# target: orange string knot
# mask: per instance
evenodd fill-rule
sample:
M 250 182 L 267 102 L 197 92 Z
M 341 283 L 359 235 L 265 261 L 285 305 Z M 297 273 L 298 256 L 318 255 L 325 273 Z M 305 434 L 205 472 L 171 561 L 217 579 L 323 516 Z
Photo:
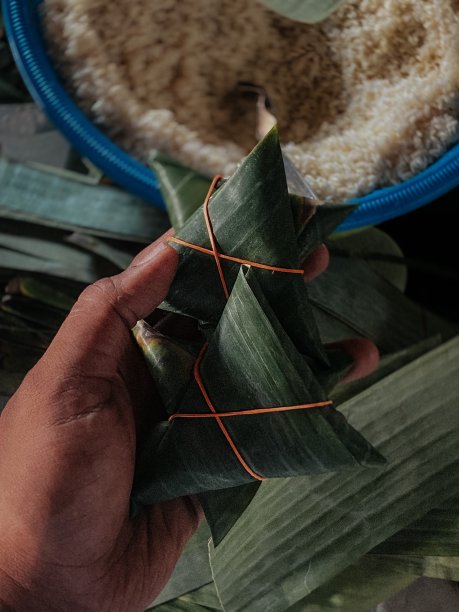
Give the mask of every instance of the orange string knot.
M 295 269 L 284 267 L 273 266 L 223 254 L 218 251 L 216 240 L 209 212 L 209 202 L 212 195 L 218 184 L 224 177 L 217 175 L 212 182 L 203 204 L 203 211 L 208 234 L 212 248 L 208 249 L 183 240 L 175 237 L 170 237 L 168 240 L 197 251 L 214 257 L 220 279 L 226 299 L 229 299 L 229 292 L 221 264 L 221 259 L 232 261 L 237 263 L 244 264 L 270 271 L 295 274 L 304 274 L 304 269 Z
M 199 367 L 208 344 L 203 345 L 194 365 L 194 377 L 209 409 L 211 413 L 176 413 L 170 416 L 168 420 L 171 422 L 180 418 L 190 419 L 209 418 L 214 418 L 217 422 L 221 430 L 241 465 L 255 480 L 262 481 L 267 479 L 255 472 L 248 464 L 243 457 L 223 422 L 221 418 L 284 412 L 329 406 L 334 402 L 328 400 L 319 402 L 288 406 L 281 406 L 225 412 L 217 412 L 206 389 L 201 376 Z

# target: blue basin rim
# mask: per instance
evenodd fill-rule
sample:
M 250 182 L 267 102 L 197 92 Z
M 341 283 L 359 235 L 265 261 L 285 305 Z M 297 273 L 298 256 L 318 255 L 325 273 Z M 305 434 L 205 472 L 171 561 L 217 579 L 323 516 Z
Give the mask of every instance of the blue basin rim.
M 83 114 L 62 85 L 47 55 L 40 32 L 38 10 L 42 0 L 2 0 L 2 8 L 6 31 L 16 62 L 23 78 L 33 97 L 56 126 L 82 155 L 87 157 L 108 176 L 125 189 L 161 209 L 165 208 L 155 175 L 149 168 L 132 157 L 115 144 L 106 136 Z M 378 224 L 414 210 L 438 198 L 459 185 L 459 143 L 433 164 L 413 178 L 394 186 L 384 188 L 352 201 L 360 206 L 341 226 L 339 230 L 349 230 L 364 226 Z

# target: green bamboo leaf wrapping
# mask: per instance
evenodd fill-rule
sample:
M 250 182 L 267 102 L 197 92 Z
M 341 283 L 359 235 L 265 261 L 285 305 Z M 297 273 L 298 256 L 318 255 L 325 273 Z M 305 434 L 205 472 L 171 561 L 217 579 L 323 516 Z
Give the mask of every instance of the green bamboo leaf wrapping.
M 459 554 L 459 505 L 457 499 L 445 501 L 442 507 L 431 510 L 428 514 L 391 537 L 370 552 L 361 560 L 342 572 L 289 609 L 315 611 L 331 609 L 354 612 L 360 609 L 367 610 L 413 581 L 419 574 L 435 578 L 456 579 Z M 198 534 L 189 542 L 190 551 L 186 549 L 180 563 L 182 568 L 193 568 L 192 576 L 188 571 L 184 582 L 181 574 L 173 575 L 165 590 L 158 599 L 158 603 L 177 597 L 188 591 L 197 592 L 212 579 L 207 562 L 207 540 L 210 534 L 202 537 Z M 336 403 L 342 403 L 431 350 L 441 343 L 437 336 L 383 359 L 375 375 L 337 389 L 333 395 Z
M 459 508 L 457 500 L 448 500 L 439 508 L 432 510 L 427 515 L 396 534 L 371 551 L 363 559 L 342 572 L 289 609 L 314 611 L 329 608 L 354 612 L 359 609 L 367 610 L 405 586 L 420 574 L 437 578 L 455 579 L 459 547 Z M 166 588 L 157 599 L 157 604 L 180 596 L 188 591 L 197 592 L 212 580 L 208 563 L 207 542 L 210 535 L 204 524 L 187 546 L 176 570 Z M 439 345 L 439 337 L 433 337 L 414 346 L 384 358 L 377 372 L 368 379 L 350 384 L 334 393 L 335 401 L 340 403 L 354 396 Z M 436 551 L 441 554 L 450 556 L 435 556 Z
M 208 392 L 220 411 L 317 402 L 327 398 L 302 356 L 295 349 L 266 303 L 262 304 L 263 295 L 253 274 L 241 272 L 202 362 L 201 373 Z M 379 464 L 382 459 L 355 430 L 349 427 L 340 414 L 331 408 L 270 414 L 228 418 L 225 424 L 245 459 L 256 472 L 270 478 L 340 469 Z M 157 430 L 142 462 L 144 472 L 139 472 L 134 491 L 134 500 L 143 504 L 180 495 L 228 488 L 253 481 L 232 452 L 214 419 L 177 419 L 162 429 L 159 440 Z M 194 382 L 183 397 L 178 412 L 210 412 L 197 386 Z M 212 524 L 214 539 L 221 540 L 228 527 Z M 240 507 L 230 519 L 231 525 L 236 520 L 240 511 Z
M 316 248 L 325 241 L 336 228 L 355 210 L 356 206 L 343 204 L 335 205 L 327 204 L 323 204 L 316 207 L 316 212 L 309 222 L 301 228 L 297 238 L 298 247 L 300 255 L 300 261 L 304 261 L 307 256 Z
M 256 494 L 260 486 L 260 482 L 253 482 L 244 485 L 202 493 L 198 495 L 199 501 L 204 511 L 207 521 L 210 526 L 213 539 L 216 544 L 223 540 L 228 534 L 233 526 L 249 505 L 253 498 Z
M 459 494 L 459 459 L 456 451 L 459 441 L 459 420 L 457 362 L 459 355 L 459 339 L 454 339 L 381 381 L 343 406 L 342 410 L 353 424 L 387 457 L 388 465 L 380 471 L 362 470 L 348 475 L 329 475 L 264 483 L 254 500 L 226 539 L 212 552 L 213 574 L 220 597 L 226 610 L 285 610 L 336 575 L 377 545 L 454 494 Z M 269 549 L 269 563 L 258 563 Z
M 308 198 L 299 195 L 293 194 L 289 192 L 289 198 L 291 209 L 293 222 L 296 235 L 300 235 L 302 230 L 312 218 L 318 209 L 318 207 L 316 203 Z
M 174 243 L 181 256 L 176 277 L 162 307 L 200 320 L 210 344 L 200 365 L 203 381 L 219 412 L 320 402 L 327 400 L 327 391 L 349 365 L 348 358 L 337 352 L 327 353 L 321 343 L 302 275 L 276 272 L 224 261 L 224 273 L 231 295 L 227 302 L 212 256 Z M 214 419 L 180 419 L 159 424 L 154 430 L 138 467 L 133 494 L 133 507 L 180 495 L 199 493 L 215 542 L 221 541 L 249 503 L 259 484 L 251 470 L 268 478 L 274 478 L 378 464 L 383 458 L 332 408 L 225 418 L 225 425 L 249 468 L 244 468 Z M 343 218 L 344 212 L 326 209 L 323 224 L 318 210 L 313 217 L 304 200 L 288 194 L 283 161 L 276 130 L 272 130 L 243 162 L 236 173 L 216 191 L 210 202 L 210 214 L 217 241 L 222 252 L 247 260 L 284 268 L 300 268 L 297 234 L 301 235 L 304 250 L 313 249 L 325 230 Z M 210 247 L 210 239 L 201 208 L 189 217 L 178 233 L 180 239 L 205 248 Z M 209 413 L 209 409 L 194 379 L 176 406 L 175 412 Z M 307 236 L 308 217 L 311 224 L 311 237 Z
M 277 132 L 273 130 L 242 163 L 239 169 L 212 197 L 209 210 L 221 252 L 268 265 L 300 269 L 300 256 Z M 221 315 L 226 301 L 213 257 L 173 243 L 181 255 L 179 268 L 163 307 L 215 325 Z M 327 360 L 322 347 L 303 279 L 299 275 L 280 273 L 256 269 L 257 278 L 278 318 L 301 352 L 327 364 Z M 195 212 L 178 233 L 178 237 L 190 243 L 210 248 L 210 241 L 201 208 Z M 222 265 L 229 290 L 233 286 L 241 265 L 223 260 Z

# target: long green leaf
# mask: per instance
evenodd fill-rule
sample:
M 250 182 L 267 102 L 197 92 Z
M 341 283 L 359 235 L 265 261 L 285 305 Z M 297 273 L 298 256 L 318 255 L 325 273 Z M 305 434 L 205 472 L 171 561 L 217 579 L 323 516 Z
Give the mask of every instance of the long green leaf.
M 422 576 L 432 578 L 447 580 L 459 581 L 459 556 L 424 555 L 420 556 L 412 555 L 366 555 L 364 562 L 372 564 L 382 572 L 392 569 L 398 572 L 418 577 Z M 418 539 L 422 540 L 422 536 Z
M 183 166 L 175 160 L 156 151 L 152 157 L 150 162 L 160 183 L 162 194 L 166 201 L 170 219 L 173 227 L 178 230 L 203 202 L 208 191 L 211 183 L 210 179 L 188 168 Z
M 390 596 L 420 576 L 453 580 L 459 580 L 459 497 L 445 502 L 441 508 L 437 508 L 388 539 L 371 551 L 357 563 L 352 565 L 289 609 L 289 612 L 301 611 L 312 612 L 316 610 L 339 610 L 343 612 L 364 612 Z
M 388 563 L 383 566 L 365 557 L 360 561 L 351 565 L 335 577 L 293 605 L 285 609 L 289 612 L 368 612 L 375 609 L 378 604 L 412 583 L 417 579 L 416 575 L 402 572 Z
M 33 168 L 21 164 L 17 164 L 0 158 L 0 183 L 2 187 L 0 194 L 0 217 L 27 221 L 38 224 L 144 243 L 150 242 L 164 232 L 169 226 L 167 215 L 158 209 L 121 190 L 111 187 L 86 185 Z
M 6 249 L 0 247 L 0 266 L 4 269 L 12 272 L 31 273 L 37 273 L 65 279 L 70 279 L 85 284 L 89 284 L 106 275 L 103 271 L 109 274 L 113 272 L 113 268 L 107 269 L 107 265 L 89 254 L 85 254 L 86 265 L 83 265 L 83 261 L 81 258 L 74 266 L 71 261 L 67 262 L 62 262 L 58 259 L 53 260 L 41 259 L 33 255 L 21 253 L 15 250 Z
M 459 357 L 459 339 L 454 339 L 383 380 L 344 405 L 342 409 L 351 421 L 388 458 L 388 465 L 382 472 L 364 470 L 345 477 L 330 475 L 265 483 L 244 515 L 233 528 L 230 538 L 225 539 L 212 553 L 213 573 L 222 603 L 227 610 L 263 610 L 268 604 L 270 610 L 285 610 L 330 579 L 377 545 L 455 493 L 459 494 L 459 458 L 456 452 L 459 441 L 459 423 L 457 361 Z M 260 564 L 260 559 L 270 560 Z
M 452 579 L 458 552 L 459 535 L 458 522 L 459 510 L 456 500 L 444 502 L 442 507 L 429 512 L 426 516 L 390 538 L 370 552 L 372 560 L 369 565 L 364 560 L 357 564 L 359 570 L 355 573 L 346 570 L 335 579 L 330 580 L 311 601 L 320 599 L 322 603 L 331 598 L 334 603 L 341 600 L 341 588 L 351 595 L 344 597 L 343 602 L 353 601 L 357 603 L 357 593 L 362 593 L 362 601 L 365 606 L 374 591 L 375 602 L 382 601 L 389 593 L 396 592 L 400 584 L 404 585 L 406 579 L 399 575 L 407 573 Z M 439 338 L 435 337 L 389 357 L 384 358 L 378 371 L 367 379 L 339 388 L 333 395 L 336 403 L 340 403 L 355 396 L 392 373 L 439 345 Z M 183 562 L 184 567 L 200 567 L 199 571 L 193 573 L 186 585 L 189 590 L 197 590 L 211 579 L 210 569 L 207 565 L 207 539 L 193 539 L 190 545 L 193 551 L 193 559 L 189 561 L 186 550 Z M 167 587 L 163 601 L 172 596 L 176 597 L 185 592 L 180 575 L 173 575 Z M 362 589 L 361 578 L 365 567 L 369 567 L 369 573 L 366 579 L 372 587 L 367 589 Z M 430 534 L 430 546 L 424 538 L 424 534 Z M 436 553 L 451 556 L 447 557 L 436 557 Z M 200 564 L 196 563 L 196 558 L 200 558 Z M 333 595 L 340 595 L 336 599 Z
M 121 270 L 123 270 L 129 266 L 133 258 L 134 254 L 118 247 L 112 245 L 105 241 L 90 235 L 75 232 L 66 238 L 66 242 L 77 246 L 94 254 L 111 263 Z
M 447 339 L 458 333 L 458 326 L 434 315 L 412 301 L 384 278 L 372 270 L 366 262 L 358 259 L 346 259 L 337 257 L 332 259 L 326 272 L 309 284 L 309 293 L 311 301 L 315 307 L 315 313 L 323 342 L 333 342 L 339 339 L 358 335 L 368 337 L 374 341 L 385 354 L 400 350 L 438 333 Z
M 66 265 L 72 268 L 80 268 L 84 269 L 88 267 L 88 262 L 95 261 L 88 254 L 70 245 L 54 241 L 48 240 L 42 237 L 38 237 L 26 236 L 8 233 L 8 234 L 0 232 L 0 246 L 5 249 L 16 252 L 31 255 L 40 260 L 47 261 L 56 261 Z
M 361 379 L 345 384 L 340 384 L 332 390 L 331 396 L 337 406 L 352 398 L 401 368 L 442 344 L 441 334 L 436 335 L 421 341 L 409 347 L 396 352 L 383 356 L 377 369 L 369 375 Z
M 390 555 L 420 557 L 424 556 L 459 557 L 459 497 L 455 497 L 444 502 L 441 506 L 430 511 L 427 515 L 412 523 L 406 528 L 384 541 L 371 551 L 372 555 Z
M 332 252 L 338 250 L 341 256 L 354 257 L 368 261 L 369 266 L 376 272 L 385 278 L 401 291 L 405 291 L 407 280 L 407 266 L 403 262 L 403 252 L 395 241 L 387 234 L 378 228 L 368 228 L 342 236 L 339 234 L 332 235 L 329 245 Z M 399 263 L 393 263 L 392 258 L 396 258 Z M 372 259 L 367 258 L 368 253 L 372 255 Z M 374 258 L 377 254 L 380 258 Z

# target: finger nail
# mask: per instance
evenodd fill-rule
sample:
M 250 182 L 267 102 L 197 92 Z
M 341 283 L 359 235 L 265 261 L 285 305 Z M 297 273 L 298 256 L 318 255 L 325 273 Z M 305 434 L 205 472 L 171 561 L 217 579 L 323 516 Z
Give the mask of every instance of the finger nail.
M 130 266 L 142 266 L 147 264 L 158 257 L 161 253 L 168 249 L 172 249 L 167 239 L 174 233 L 172 228 L 169 230 L 153 243 L 147 247 L 136 256 L 132 262 Z

